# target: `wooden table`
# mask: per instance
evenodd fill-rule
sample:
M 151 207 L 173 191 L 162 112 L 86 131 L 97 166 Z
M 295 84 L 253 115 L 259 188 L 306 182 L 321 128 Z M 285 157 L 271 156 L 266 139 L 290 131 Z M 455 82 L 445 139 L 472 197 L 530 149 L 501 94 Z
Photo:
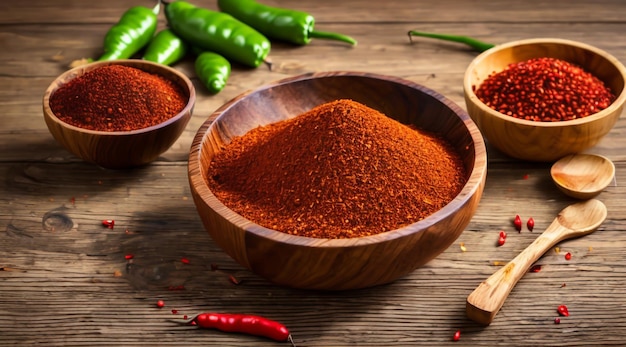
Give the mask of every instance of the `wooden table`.
M 152 6 L 152 1 L 68 1 L 26 0 L 0 2 L 0 205 L 0 345 L 91 346 L 156 346 L 160 345 L 271 346 L 289 345 L 254 337 L 176 325 L 168 320 L 204 311 L 260 314 L 285 323 L 299 346 L 384 346 L 451 345 L 454 331 L 461 330 L 461 338 L 455 345 L 488 346 L 589 345 L 623 345 L 626 331 L 626 206 L 622 198 L 626 190 L 620 183 L 626 181 L 626 121 L 623 117 L 601 143 L 589 151 L 612 158 L 617 168 L 616 181 L 598 197 L 609 207 L 608 219 L 595 234 L 562 243 L 539 260 L 541 272 L 527 274 L 515 288 L 493 323 L 485 328 L 465 318 L 465 297 L 483 280 L 532 242 L 562 208 L 573 201 L 559 192 L 549 178 L 550 163 L 533 163 L 510 159 L 488 146 L 489 166 L 485 191 L 476 215 L 461 237 L 434 261 L 392 284 L 348 292 L 311 292 L 275 286 L 241 267 L 221 251 L 204 231 L 191 198 L 187 178 L 187 152 L 197 129 L 218 107 L 238 94 L 281 78 L 314 71 L 345 70 L 373 72 L 401 77 L 430 87 L 465 107 L 462 95 L 462 74 L 476 53 L 460 45 L 420 38 L 410 45 L 406 32 L 411 29 L 468 35 L 494 43 L 533 37 L 557 37 L 582 41 L 597 46 L 625 62 L 626 2 L 618 0 L 584 1 L 481 1 L 443 0 L 428 2 L 387 1 L 267 0 L 266 4 L 303 9 L 317 17 L 317 29 L 346 33 L 360 41 L 356 48 L 319 39 L 302 48 L 275 42 L 271 54 L 275 69 L 235 67 L 227 87 L 215 97 L 207 94 L 193 74 L 191 59 L 174 66 L 192 77 L 199 95 L 191 123 L 174 146 L 154 163 L 138 169 L 118 171 L 105 170 L 75 158 L 54 141 L 43 122 L 41 103 L 44 90 L 74 59 L 99 55 L 105 32 L 130 5 Z M 515 215 L 536 220 L 535 232 L 515 232 L 510 222 Z M 571 315 L 554 324 L 557 306 L 567 304 Z M 504 246 L 496 247 L 499 230 L 510 233 Z M 195 4 L 216 10 L 216 1 L 196 0 Z M 100 225 L 106 219 L 116 220 L 113 230 Z M 155 304 L 160 298 L 167 305 L 159 310 Z M 232 275 L 241 282 L 235 285 L 228 278 Z M 166 26 L 161 13 L 159 26 Z

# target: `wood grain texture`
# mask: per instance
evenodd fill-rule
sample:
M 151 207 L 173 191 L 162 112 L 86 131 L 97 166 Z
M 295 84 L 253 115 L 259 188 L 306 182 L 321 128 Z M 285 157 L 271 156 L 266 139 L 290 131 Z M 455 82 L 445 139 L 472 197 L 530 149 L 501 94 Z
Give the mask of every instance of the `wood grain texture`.
M 558 243 L 567 239 L 583 236 L 595 231 L 605 220 L 607 216 L 606 206 L 600 200 L 592 199 L 570 205 L 563 209 L 543 233 L 513 259 L 480 284 L 467 298 L 466 313 L 469 318 L 478 323 L 490 325 L 511 291 L 518 282 L 538 259 Z
M 274 69 L 246 69 L 235 66 L 225 90 L 214 96 L 204 92 L 193 73 L 193 60 L 187 58 L 174 67 L 191 78 L 197 90 L 196 108 L 180 138 L 150 165 L 130 170 L 107 170 L 84 162 L 53 140 L 42 117 L 42 96 L 49 85 L 74 59 L 99 55 L 105 32 L 130 5 L 152 6 L 153 2 L 112 0 L 106 2 L 28 0 L 0 2 L 0 178 L 0 346 L 281 346 L 285 345 L 249 336 L 191 329 L 171 323 L 167 320 L 206 311 L 261 314 L 287 325 L 299 346 L 621 346 L 626 329 L 626 199 L 626 118 L 621 116 L 606 137 L 586 152 L 604 155 L 616 164 L 615 180 L 596 197 L 607 205 L 608 217 L 594 234 L 561 242 L 537 261 L 543 270 L 525 275 L 512 291 L 492 324 L 485 328 L 465 316 L 465 303 L 471 291 L 535 240 L 561 209 L 577 200 L 564 195 L 550 178 L 551 163 L 516 161 L 487 143 L 488 165 L 486 183 L 476 213 L 456 242 L 430 262 L 394 282 L 372 288 L 332 293 L 295 289 L 273 284 L 234 261 L 208 235 L 193 204 L 187 173 L 188 153 L 195 134 L 215 110 L 239 94 L 283 78 L 310 72 L 359 71 L 400 77 L 435 90 L 464 108 L 463 75 L 476 53 L 456 44 L 423 39 L 410 44 L 406 32 L 411 29 L 469 35 L 493 43 L 538 37 L 557 37 L 585 42 L 605 50 L 624 63 L 626 51 L 621 37 L 626 30 L 626 2 L 615 0 L 587 1 L 473 1 L 447 0 L 425 3 L 315 0 L 296 2 L 268 0 L 268 4 L 302 8 L 315 16 L 318 29 L 346 33 L 360 41 L 353 49 L 319 40 L 301 48 L 273 43 L 271 55 Z M 535 231 L 516 233 L 510 223 L 515 214 L 536 219 Z M 571 314 L 557 325 L 553 322 L 560 304 L 567 304 Z M 509 232 L 505 246 L 496 247 L 499 230 Z M 198 5 L 216 9 L 215 0 L 197 0 Z M 115 229 L 106 229 L 100 221 L 115 218 Z M 455 330 L 461 330 L 461 341 L 451 342 Z M 158 298 L 166 302 L 164 309 L 155 308 Z M 238 286 L 229 281 L 229 274 L 240 280 Z M 126 254 L 135 255 L 131 263 L 123 259 Z M 184 284 L 184 290 L 169 290 Z M 563 259 L 570 251 L 572 260 Z
M 375 74 L 348 72 L 329 72 L 302 75 L 288 78 L 243 94 L 216 110 L 215 115 L 200 128 L 192 145 L 189 161 L 189 171 L 191 191 L 206 229 L 218 245 L 241 264 L 258 274 L 278 284 L 305 289 L 336 290 L 357 289 L 388 283 L 407 274 L 431 260 L 453 243 L 468 224 L 480 200 L 486 177 L 486 150 L 480 133 L 465 111 L 438 93 L 409 81 Z M 361 238 L 328 240 L 294 236 L 257 225 L 228 209 L 209 189 L 206 178 L 214 155 L 228 145 L 233 137 L 240 136 L 257 127 L 294 117 L 322 104 L 341 99 L 350 99 L 368 106 L 404 124 L 411 124 L 421 129 L 438 134 L 448 140 L 463 160 L 467 174 L 467 183 L 458 196 L 440 211 L 425 219 L 398 230 Z
M 514 158 L 525 160 L 550 162 L 571 154 L 582 152 L 596 145 L 612 128 L 621 116 L 626 98 L 626 69 L 620 61 L 608 53 L 589 45 L 571 40 L 538 38 L 510 42 L 495 47 L 481 54 L 468 66 L 464 79 L 464 90 L 466 106 L 471 117 L 477 124 L 485 138 L 495 147 Z M 576 64 L 600 79 L 609 87 L 616 97 L 613 103 L 607 108 L 589 116 L 573 120 L 557 122 L 536 122 L 505 115 L 489 107 L 478 98 L 474 92 L 490 75 L 502 71 L 510 64 L 542 57 L 550 57 Z

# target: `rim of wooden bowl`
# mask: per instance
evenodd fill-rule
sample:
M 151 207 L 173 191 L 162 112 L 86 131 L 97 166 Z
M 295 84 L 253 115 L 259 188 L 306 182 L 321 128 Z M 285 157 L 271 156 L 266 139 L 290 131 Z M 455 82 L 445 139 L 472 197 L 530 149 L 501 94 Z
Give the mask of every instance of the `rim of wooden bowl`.
M 567 126 L 578 125 L 595 121 L 613 113 L 618 111 L 623 106 L 626 101 L 626 69 L 622 63 L 615 57 L 609 53 L 599 48 L 585 43 L 572 40 L 556 38 L 532 38 L 512 41 L 495 46 L 483 52 L 474 58 L 466 70 L 464 77 L 464 90 L 470 100 L 485 113 L 508 122 L 515 123 L 526 126 L 553 128 Z M 602 58 L 611 63 L 620 74 L 624 83 L 621 90 L 609 107 L 588 116 L 581 118 L 556 122 L 540 122 L 522 119 L 506 115 L 491 108 L 482 102 L 476 95 L 473 88 L 476 84 L 473 72 L 476 66 L 481 64 L 486 58 L 496 53 L 519 46 L 530 45 L 534 44 L 555 44 L 574 47 L 588 51 Z
M 43 97 L 43 110 L 50 119 L 66 128 L 79 132 L 102 136 L 114 136 L 139 134 L 148 132 L 165 127 L 178 121 L 193 110 L 196 99 L 196 92 L 192 82 L 185 74 L 169 66 L 145 60 L 135 59 L 119 59 L 108 61 L 97 61 L 76 67 L 66 71 L 53 80 L 46 90 Z M 186 105 L 180 112 L 163 122 L 148 127 L 126 131 L 107 131 L 93 130 L 79 127 L 65 122 L 58 118 L 51 109 L 49 104 L 50 98 L 55 91 L 68 82 L 88 72 L 100 67 L 111 65 L 122 65 L 136 68 L 146 72 L 158 74 L 159 76 L 164 77 L 159 71 L 165 71 L 172 75 L 177 77 L 185 86 L 175 81 L 178 85 L 185 88 L 188 95 Z M 144 67 L 149 67 L 148 71 Z
M 486 147 L 483 138 L 477 126 L 467 113 L 455 103 L 441 94 L 429 88 L 401 78 L 373 73 L 348 71 L 329 71 L 327 72 L 315 72 L 284 78 L 255 89 L 249 90 L 235 97 L 217 109 L 199 128 L 192 142 L 188 164 L 188 171 L 190 183 L 204 203 L 215 211 L 227 211 L 232 212 L 232 216 L 221 216 L 231 223 L 246 231 L 267 239 L 291 245 L 326 248 L 355 247 L 393 240 L 425 230 L 442 220 L 457 212 L 458 208 L 468 204 L 476 195 L 483 193 L 476 191 L 484 185 L 487 168 Z M 339 239 L 316 238 L 294 235 L 267 228 L 247 219 L 229 208 L 220 201 L 208 187 L 205 170 L 200 165 L 200 160 L 203 144 L 212 128 L 219 124 L 219 120 L 223 113 L 248 95 L 258 93 L 279 86 L 296 82 L 321 78 L 342 76 L 379 79 L 416 89 L 428 95 L 452 110 L 464 125 L 472 139 L 474 146 L 474 160 L 472 169 L 469 173 L 467 182 L 457 196 L 441 209 L 421 220 L 401 228 L 369 236 Z

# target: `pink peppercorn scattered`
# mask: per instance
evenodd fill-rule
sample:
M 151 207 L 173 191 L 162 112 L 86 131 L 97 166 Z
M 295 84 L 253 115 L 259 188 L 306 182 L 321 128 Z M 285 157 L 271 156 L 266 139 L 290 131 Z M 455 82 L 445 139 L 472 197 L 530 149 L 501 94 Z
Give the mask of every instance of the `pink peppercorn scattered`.
M 567 306 L 565 305 L 560 305 L 559 307 L 558 305 L 557 312 L 562 316 L 569 316 L 569 312 Z
M 518 215 L 516 215 L 514 219 L 513 223 L 515 227 L 518 232 L 521 232 L 522 226 L 522 221 L 520 216 Z
M 156 304 L 156 305 L 158 308 L 162 308 L 166 305 L 165 304 L 163 300 L 158 300 Z

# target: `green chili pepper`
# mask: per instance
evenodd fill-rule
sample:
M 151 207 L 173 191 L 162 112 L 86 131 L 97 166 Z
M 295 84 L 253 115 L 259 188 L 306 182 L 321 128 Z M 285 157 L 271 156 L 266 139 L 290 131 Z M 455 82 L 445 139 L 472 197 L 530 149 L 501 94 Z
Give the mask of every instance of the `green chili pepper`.
M 125 12 L 117 23 L 109 29 L 104 39 L 104 54 L 97 60 L 108 60 L 125 59 L 131 57 L 149 43 L 156 31 L 157 25 L 157 17 L 160 7 L 160 3 L 156 3 L 158 4 L 152 9 L 141 6 L 132 7 Z
M 220 10 L 229 14 L 254 28 L 263 34 L 270 38 L 290 42 L 294 44 L 303 45 L 308 44 L 312 38 L 316 38 L 329 39 L 341 41 L 356 45 L 357 41 L 348 36 L 336 33 L 324 32 L 314 30 L 315 21 L 314 17 L 304 12 L 281 8 L 267 6 L 259 3 L 254 0 L 218 0 L 218 6 Z
M 426 37 L 445 40 L 449 41 L 462 43 L 470 47 L 479 52 L 485 51 L 495 46 L 496 45 L 477 40 L 466 36 L 454 35 L 440 34 L 424 32 L 416 31 L 409 31 L 408 33 L 410 41 L 412 41 L 412 36 L 417 36 Z
M 171 65 L 179 61 L 186 55 L 188 48 L 187 43 L 181 39 L 173 32 L 169 29 L 163 29 L 155 35 L 144 52 L 143 59 L 166 65 Z
M 213 52 L 205 51 L 198 54 L 195 61 L 195 70 L 196 74 L 204 86 L 213 94 L 217 94 L 225 87 L 231 71 L 231 64 L 225 57 Z
M 180 37 L 192 45 L 206 50 L 215 52 L 230 60 L 252 67 L 257 67 L 265 60 L 270 50 L 270 42 L 264 35 L 228 14 L 199 7 L 184 1 L 176 1 L 168 3 L 164 2 L 166 18 L 171 29 Z

